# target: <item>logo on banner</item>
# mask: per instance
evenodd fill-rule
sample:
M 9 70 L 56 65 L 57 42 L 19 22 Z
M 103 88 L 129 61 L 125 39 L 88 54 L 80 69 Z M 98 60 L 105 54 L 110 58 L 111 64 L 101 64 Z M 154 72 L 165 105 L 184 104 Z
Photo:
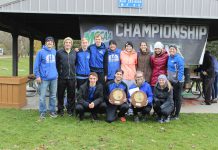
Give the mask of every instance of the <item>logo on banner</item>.
M 107 27 L 101 26 L 96 26 L 92 28 L 85 32 L 84 33 L 84 38 L 86 38 L 88 40 L 89 44 L 93 44 L 94 42 L 94 37 L 96 34 L 100 34 L 102 36 L 103 40 L 103 41 L 107 46 L 109 42 L 109 41 L 113 39 L 113 32 L 106 28 Z

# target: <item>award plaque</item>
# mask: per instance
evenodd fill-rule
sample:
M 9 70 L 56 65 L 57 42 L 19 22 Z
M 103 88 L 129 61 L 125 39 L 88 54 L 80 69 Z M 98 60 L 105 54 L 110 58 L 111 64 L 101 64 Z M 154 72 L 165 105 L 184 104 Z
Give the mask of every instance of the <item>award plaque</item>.
M 115 104 L 113 105 L 119 105 L 123 104 L 126 98 L 126 93 L 121 89 L 117 88 L 115 89 L 111 92 L 109 97 L 112 102 Z
M 140 91 L 138 91 L 134 92 L 131 96 L 131 102 L 134 107 L 142 107 L 147 105 L 148 103 L 147 96 L 144 92 Z

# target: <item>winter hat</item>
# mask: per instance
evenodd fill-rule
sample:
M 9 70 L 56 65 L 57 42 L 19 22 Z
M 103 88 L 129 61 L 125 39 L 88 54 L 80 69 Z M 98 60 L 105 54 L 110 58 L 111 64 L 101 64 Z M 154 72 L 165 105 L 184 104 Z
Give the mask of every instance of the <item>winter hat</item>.
M 52 41 L 54 42 L 54 38 L 51 36 L 49 36 L 45 38 L 45 42 Z
M 159 48 L 159 49 L 163 49 L 164 47 L 164 45 L 160 42 L 156 42 L 154 45 L 154 49 Z
M 133 46 L 132 42 L 128 41 L 127 41 L 125 45 L 125 47 L 129 45 L 133 48 Z
M 162 74 L 158 76 L 158 80 L 163 79 L 166 81 L 167 81 L 167 79 L 166 75 Z

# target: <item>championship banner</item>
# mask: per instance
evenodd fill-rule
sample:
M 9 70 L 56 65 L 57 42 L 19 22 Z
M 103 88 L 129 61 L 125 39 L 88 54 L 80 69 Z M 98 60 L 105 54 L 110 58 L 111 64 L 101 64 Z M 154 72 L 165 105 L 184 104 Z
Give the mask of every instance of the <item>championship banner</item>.
M 169 49 L 169 44 L 175 44 L 179 48 L 185 60 L 186 65 L 195 65 L 202 64 L 204 52 L 205 50 L 208 34 L 208 30 L 209 30 L 207 25 L 190 23 L 178 24 L 167 23 L 153 22 L 148 22 L 144 19 L 137 19 L 131 20 L 127 19 L 107 18 L 109 19 L 96 19 L 88 17 L 80 17 L 80 29 L 81 37 L 85 37 L 89 41 L 89 45 L 94 43 L 94 38 L 95 34 L 100 33 L 102 36 L 105 44 L 108 46 L 108 42 L 112 39 L 116 41 L 118 45 L 117 46 L 118 48 L 123 49 L 124 45 L 127 41 L 132 41 L 135 50 L 139 51 L 139 46 L 140 42 L 145 41 L 148 43 L 150 51 L 153 52 L 154 50 L 153 46 L 155 42 L 159 41 L 163 43 L 167 52 Z

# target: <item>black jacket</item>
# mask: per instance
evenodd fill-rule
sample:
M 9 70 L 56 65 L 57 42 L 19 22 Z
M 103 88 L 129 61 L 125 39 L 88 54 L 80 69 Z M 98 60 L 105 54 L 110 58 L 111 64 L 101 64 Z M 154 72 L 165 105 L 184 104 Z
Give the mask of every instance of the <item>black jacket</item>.
M 203 63 L 202 66 L 202 70 L 207 72 L 208 75 L 204 77 L 209 78 L 214 78 L 215 74 L 213 62 L 212 58 L 209 52 L 206 51 L 204 57 Z
M 153 98 L 154 104 L 159 105 L 160 105 L 161 110 L 162 109 L 166 109 L 166 108 L 174 105 L 173 96 L 173 92 L 172 88 L 169 92 L 169 88 L 167 87 L 163 89 L 160 88 L 159 84 L 157 84 L 154 88 L 154 100 Z
M 77 95 L 77 99 L 78 103 L 88 107 L 89 103 L 87 100 L 88 100 L 89 94 L 89 81 L 88 81 L 81 86 L 80 87 Z M 102 101 L 103 103 L 103 86 L 101 85 L 102 84 L 97 82 L 96 87 L 96 89 L 94 93 L 94 100 L 93 102 L 95 106 L 99 105 Z
M 73 50 L 71 50 L 69 54 L 64 50 L 58 50 L 56 56 L 56 63 L 58 74 L 58 78 L 65 79 L 71 79 L 75 78 L 76 69 L 75 68 L 76 56 L 76 52 Z

